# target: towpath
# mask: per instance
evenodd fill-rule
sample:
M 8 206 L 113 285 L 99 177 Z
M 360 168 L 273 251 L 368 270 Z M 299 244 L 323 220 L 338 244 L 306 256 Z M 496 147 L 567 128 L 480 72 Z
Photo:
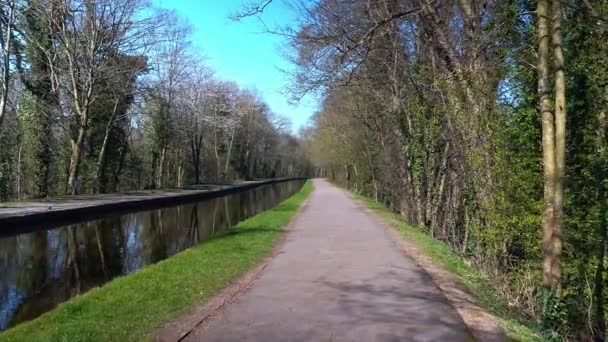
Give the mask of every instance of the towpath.
M 188 335 L 186 341 L 258 341 L 262 342 L 283 341 L 472 341 L 471 336 L 457 312 L 447 301 L 425 272 L 395 246 L 380 225 L 343 191 L 322 180 L 314 180 L 315 189 L 303 211 L 296 217 L 287 240 L 269 266 L 247 292 Z

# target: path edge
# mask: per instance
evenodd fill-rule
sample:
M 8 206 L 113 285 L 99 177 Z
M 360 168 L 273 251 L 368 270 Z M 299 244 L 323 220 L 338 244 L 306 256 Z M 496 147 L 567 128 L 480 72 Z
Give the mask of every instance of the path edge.
M 315 190 L 313 184 L 313 190 L 296 211 L 293 217 L 284 228 L 281 236 L 274 245 L 270 253 L 250 269 L 233 281 L 232 283 L 210 298 L 196 305 L 192 308 L 179 315 L 176 318 L 158 327 L 152 336 L 152 340 L 156 342 L 167 342 L 182 341 L 198 328 L 202 326 L 223 310 L 227 306 L 241 297 L 246 294 L 256 280 L 259 279 L 264 272 L 270 265 L 274 258 L 281 253 L 283 247 L 292 233 L 295 225 L 309 205 L 310 200 Z
M 377 213 L 365 205 L 359 200 L 355 198 L 350 192 L 345 191 L 352 200 L 367 214 L 383 228 L 389 238 L 400 251 L 415 262 L 418 266 L 428 274 L 433 282 L 450 304 L 457 312 L 466 326 L 473 336 L 476 341 L 501 342 L 509 341 L 505 332 L 500 326 L 498 318 L 484 309 L 478 304 L 476 299 L 465 290 L 466 286 L 459 280 L 457 276 L 437 265 L 417 246 L 413 242 L 409 241 L 394 227 Z

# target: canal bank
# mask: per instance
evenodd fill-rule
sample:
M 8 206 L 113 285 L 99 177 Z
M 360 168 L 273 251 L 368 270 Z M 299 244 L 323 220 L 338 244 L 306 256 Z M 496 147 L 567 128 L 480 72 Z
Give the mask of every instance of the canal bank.
M 205 200 L 240 192 L 264 185 L 296 180 L 302 180 L 306 178 L 279 178 L 257 181 L 252 181 L 222 185 L 204 185 L 181 189 L 163 190 L 154 190 L 138 192 L 66 196 L 35 201 L 13 202 L 6 204 L 0 203 L 0 237 L 28 232 L 43 229 L 51 222 L 55 225 L 65 225 L 105 217 L 103 216 L 146 210 L 158 209 L 164 207 Z
M 117 278 L 102 287 L 96 288 L 61 305 L 56 309 L 32 321 L 19 325 L 0 334 L 0 341 L 79 341 L 140 340 L 145 337 L 150 338 L 155 328 L 195 305 L 209 298 L 228 285 L 268 255 L 282 234 L 283 230 L 312 190 L 311 182 L 307 182 L 297 194 L 273 208 L 246 220 L 212 239 L 128 276 Z
M 52 221 L 32 232 L 0 238 L 0 327 L 0 331 L 25 321 L 33 319 L 75 296 L 102 285 L 114 278 L 132 273 L 146 266 L 168 258 L 188 248 L 195 246 L 216 236 L 234 225 L 263 211 L 271 208 L 295 194 L 304 184 L 303 180 L 268 183 L 222 196 L 155 209 L 124 213 L 110 211 L 102 218 L 84 221 L 68 225 L 54 225 Z

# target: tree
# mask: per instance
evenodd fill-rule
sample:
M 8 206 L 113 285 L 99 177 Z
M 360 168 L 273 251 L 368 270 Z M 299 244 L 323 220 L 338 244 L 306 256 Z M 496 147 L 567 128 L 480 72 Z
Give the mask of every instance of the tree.
M 25 98 L 23 118 L 24 129 L 31 132 L 25 135 L 25 143 L 30 149 L 28 153 L 32 164 L 27 168 L 33 171 L 33 186 L 30 195 L 34 197 L 47 197 L 50 192 L 49 185 L 50 181 L 52 149 L 53 144 L 52 135 L 52 119 L 59 117 L 59 94 L 56 87 L 53 83 L 53 74 L 52 61 L 57 55 L 54 45 L 56 38 L 57 30 L 49 21 L 57 10 L 57 3 L 37 0 L 30 0 L 23 14 L 23 21 L 20 27 L 23 41 L 28 42 L 22 57 L 19 53 L 16 65 L 20 75 L 20 80 L 31 95 Z
M 561 42 L 561 6 L 559 1 L 551 1 L 551 8 L 549 8 L 550 1 L 539 0 L 537 6 L 538 35 L 539 39 L 538 50 L 538 91 L 540 99 L 540 110 L 542 118 L 542 133 L 544 184 L 543 235 L 543 250 L 544 254 L 543 269 L 543 286 L 546 292 L 545 311 L 551 309 L 547 307 L 553 303 L 551 296 L 559 297 L 561 292 L 560 269 L 560 260 L 562 237 L 561 221 L 563 201 L 563 185 L 565 166 L 565 131 L 566 107 L 564 66 Z M 550 72 L 550 44 L 554 52 L 555 108 L 553 108 L 551 97 Z
M 138 14 L 145 10 L 146 2 L 138 0 L 111 0 L 95 1 L 88 0 L 73 2 L 61 2 L 58 12 L 52 19 L 53 23 L 58 29 L 58 42 L 63 63 L 58 65 L 60 76 L 67 81 L 60 83 L 68 96 L 62 105 L 64 113 L 74 113 L 71 125 L 71 151 L 67 184 L 66 189 L 73 194 L 78 193 L 78 179 L 85 142 L 88 134 L 91 117 L 91 107 L 100 95 L 97 91 L 98 87 L 108 83 L 107 75 L 126 72 L 120 69 L 121 64 L 111 64 L 112 57 L 119 53 L 127 54 L 145 48 L 150 42 L 144 38 L 146 34 L 151 36 L 159 22 L 156 18 L 146 18 L 138 21 Z
M 1 75 L 0 82 L 0 127 L 1 129 L 6 113 L 9 91 L 9 85 L 11 73 L 10 66 L 11 58 L 13 50 L 10 44 L 13 42 L 14 28 L 15 25 L 18 7 L 18 0 L 9 0 L 0 10 L 0 36 L 1 62 L 0 71 Z
M 566 312 L 574 318 L 579 309 L 560 295 L 560 283 L 580 293 L 582 265 L 572 253 L 579 253 L 583 232 L 569 239 L 565 276 L 560 270 L 561 224 L 584 226 L 582 216 L 562 218 L 563 198 L 572 198 L 574 189 L 563 186 L 569 165 L 563 155 L 574 148 L 564 138 L 578 133 L 564 124 L 569 105 L 565 100 L 567 48 L 562 48 L 561 13 L 580 13 L 586 5 L 581 4 L 564 11 L 558 3 L 547 1 L 545 22 L 535 21 L 527 2 L 513 1 L 482 3 L 474 1 L 418 1 L 344 2 L 325 0 L 294 6 L 302 20 L 298 27 L 278 32 L 288 37 L 295 65 L 294 90 L 297 98 L 310 91 L 319 91 L 324 100 L 320 111 L 311 124 L 307 146 L 309 157 L 316 161 L 317 171 L 352 189 L 373 196 L 402 215 L 410 223 L 425 226 L 429 232 L 496 278 L 500 292 L 526 314 L 541 318 L 549 317 L 537 295 L 543 289 L 542 272 L 534 272 L 543 261 L 543 252 L 538 245 L 538 228 L 545 217 L 544 274 L 558 310 L 552 331 L 564 335 L 568 323 L 579 332 L 582 326 L 573 319 L 566 323 L 560 319 Z M 539 215 L 543 197 L 541 152 L 554 159 L 545 164 L 546 185 L 545 207 L 553 210 L 550 215 Z M 542 115 L 552 125 L 543 125 L 535 109 L 541 107 Z M 542 34 L 535 29 L 540 25 L 547 32 Z M 540 44 L 538 56 L 533 54 Z
M 112 56 L 114 63 L 125 65 L 108 68 L 115 74 L 107 76 L 108 81 L 106 86 L 98 91 L 104 94 L 94 106 L 93 111 L 98 119 L 105 119 L 105 122 L 100 120 L 95 133 L 95 127 L 93 127 L 92 145 L 101 141 L 96 163 L 96 185 L 97 191 L 103 193 L 107 191 L 108 156 L 110 148 L 119 149 L 123 149 L 127 142 L 128 135 L 127 131 L 130 124 L 129 109 L 134 99 L 137 77 L 147 70 L 147 63 L 144 57 L 134 57 L 122 55 Z M 119 157 L 113 161 L 121 161 L 120 155 L 115 155 Z M 112 169 L 119 169 L 118 165 L 114 164 Z M 117 74 L 115 70 L 123 71 Z
M 2 124 L 0 131 L 0 150 L 0 199 L 44 197 L 67 193 L 98 193 L 157 187 L 181 187 L 204 182 L 229 182 L 239 178 L 270 177 L 306 172 L 306 162 L 295 161 L 293 152 L 299 150 L 299 141 L 285 132 L 284 124 L 273 119 L 277 117 L 253 91 L 241 89 L 233 83 L 214 78 L 212 69 L 190 43 L 190 25 L 174 13 L 153 9 L 147 0 L 77 0 L 23 0 L 6 2 L 0 11 L 0 32 L 2 47 L 1 72 L 4 76 Z

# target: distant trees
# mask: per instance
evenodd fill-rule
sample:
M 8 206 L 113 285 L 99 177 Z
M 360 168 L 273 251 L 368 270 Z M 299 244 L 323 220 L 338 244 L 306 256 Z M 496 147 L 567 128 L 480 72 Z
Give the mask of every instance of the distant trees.
M 323 105 L 303 134 L 307 152 L 315 162 L 317 175 L 328 177 L 352 189 L 374 197 L 401 214 L 410 223 L 420 225 L 483 270 L 506 300 L 528 317 L 539 318 L 549 335 L 581 340 L 606 339 L 606 221 L 608 162 L 606 158 L 606 48 L 608 8 L 602 1 L 432 1 L 420 0 L 354 1 L 322 0 L 296 3 L 300 24 L 279 33 L 289 38 L 295 69 L 293 87 L 296 97 L 313 90 L 323 94 Z M 258 1 L 243 10 L 242 16 L 255 15 L 268 6 L 267 1 Z
M 62 0 L 17 0 L 2 3 L 0 10 L 0 34 L 2 38 L 0 93 L 0 199 L 43 197 L 66 193 L 96 193 L 148 188 L 180 187 L 198 183 L 225 182 L 241 179 L 304 175 L 311 169 L 306 161 L 295 158 L 304 156 L 299 143 L 272 121 L 274 115 L 255 93 L 214 78 L 213 71 L 189 45 L 189 26 L 172 13 L 153 8 L 147 0 L 66 1 Z

